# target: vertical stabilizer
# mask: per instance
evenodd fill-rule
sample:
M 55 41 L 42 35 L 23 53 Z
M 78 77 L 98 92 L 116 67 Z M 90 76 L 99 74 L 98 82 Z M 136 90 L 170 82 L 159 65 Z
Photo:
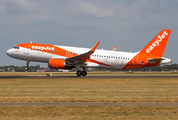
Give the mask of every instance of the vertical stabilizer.
M 160 58 L 162 57 L 166 46 L 168 40 L 171 32 L 171 30 L 163 29 L 156 37 L 152 39 L 152 41 L 145 46 L 139 53 L 143 55 L 144 54 L 147 56 L 154 56 Z
M 151 40 L 151 42 L 150 42 L 137 54 L 125 65 L 123 69 L 130 69 L 146 67 L 159 65 L 163 60 L 162 57 L 168 40 L 171 32 L 171 30 L 163 29 L 156 37 Z M 171 61 L 170 59 L 169 61 Z

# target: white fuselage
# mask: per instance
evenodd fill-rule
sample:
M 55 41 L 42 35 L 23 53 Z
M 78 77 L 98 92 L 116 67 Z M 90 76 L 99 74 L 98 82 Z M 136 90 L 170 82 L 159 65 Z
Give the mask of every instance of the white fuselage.
M 87 65 L 83 65 L 83 67 L 101 67 L 108 68 L 121 69 L 138 53 L 134 53 L 122 52 L 116 51 L 102 50 L 97 49 L 91 56 L 90 59 L 97 61 L 98 61 L 97 63 L 91 62 L 87 62 Z M 65 52 L 64 54 L 66 55 L 59 55 L 53 54 L 54 51 L 50 53 L 47 53 L 40 50 L 26 49 L 28 48 L 19 47 L 19 49 L 12 48 L 7 51 L 7 55 L 13 58 L 14 58 L 27 61 L 42 62 L 48 63 L 49 61 L 49 59 L 54 58 L 64 59 L 71 57 L 71 53 L 69 52 Z M 75 53 L 79 55 L 87 52 L 91 49 L 85 48 L 74 47 L 62 46 L 54 46 L 64 49 L 68 51 L 73 51 L 71 52 Z M 101 64 L 99 63 L 103 63 L 108 65 L 108 66 Z

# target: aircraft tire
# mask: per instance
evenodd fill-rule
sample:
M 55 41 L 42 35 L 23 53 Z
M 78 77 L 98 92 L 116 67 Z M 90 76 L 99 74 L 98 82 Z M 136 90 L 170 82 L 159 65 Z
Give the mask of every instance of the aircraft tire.
M 79 69 L 76 73 L 79 78 L 82 74 L 82 73 Z
M 85 76 L 87 75 L 87 72 L 86 71 L 82 71 L 82 75 Z

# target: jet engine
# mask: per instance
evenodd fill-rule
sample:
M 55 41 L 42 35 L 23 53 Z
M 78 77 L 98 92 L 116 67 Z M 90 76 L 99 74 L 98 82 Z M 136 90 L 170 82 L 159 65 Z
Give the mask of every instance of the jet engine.
M 53 69 L 71 69 L 74 68 L 70 65 L 66 65 L 65 60 L 57 59 L 51 58 L 49 61 L 49 67 Z

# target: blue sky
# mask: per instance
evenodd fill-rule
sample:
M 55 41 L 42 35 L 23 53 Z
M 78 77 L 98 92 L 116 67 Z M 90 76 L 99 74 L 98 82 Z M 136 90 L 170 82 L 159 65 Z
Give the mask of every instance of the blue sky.
M 178 0 L 106 0 L 38 0 L 0 0 L 0 57 L 0 65 L 4 65 L 8 64 L 15 65 L 25 65 L 25 62 L 11 58 L 6 55 L 6 50 L 16 45 L 16 44 L 29 42 L 50 44 L 72 46 L 85 47 L 90 48 L 99 41 L 101 42 L 98 48 L 101 48 L 111 50 L 116 46 L 118 46 L 118 51 L 129 51 L 135 52 L 140 50 L 148 43 L 163 29 L 171 29 L 172 31 L 171 35 L 164 53 L 164 57 L 172 58 L 173 63 L 178 63 L 177 51 L 178 37 Z M 34 65 L 38 63 L 32 63 L 29 65 Z

